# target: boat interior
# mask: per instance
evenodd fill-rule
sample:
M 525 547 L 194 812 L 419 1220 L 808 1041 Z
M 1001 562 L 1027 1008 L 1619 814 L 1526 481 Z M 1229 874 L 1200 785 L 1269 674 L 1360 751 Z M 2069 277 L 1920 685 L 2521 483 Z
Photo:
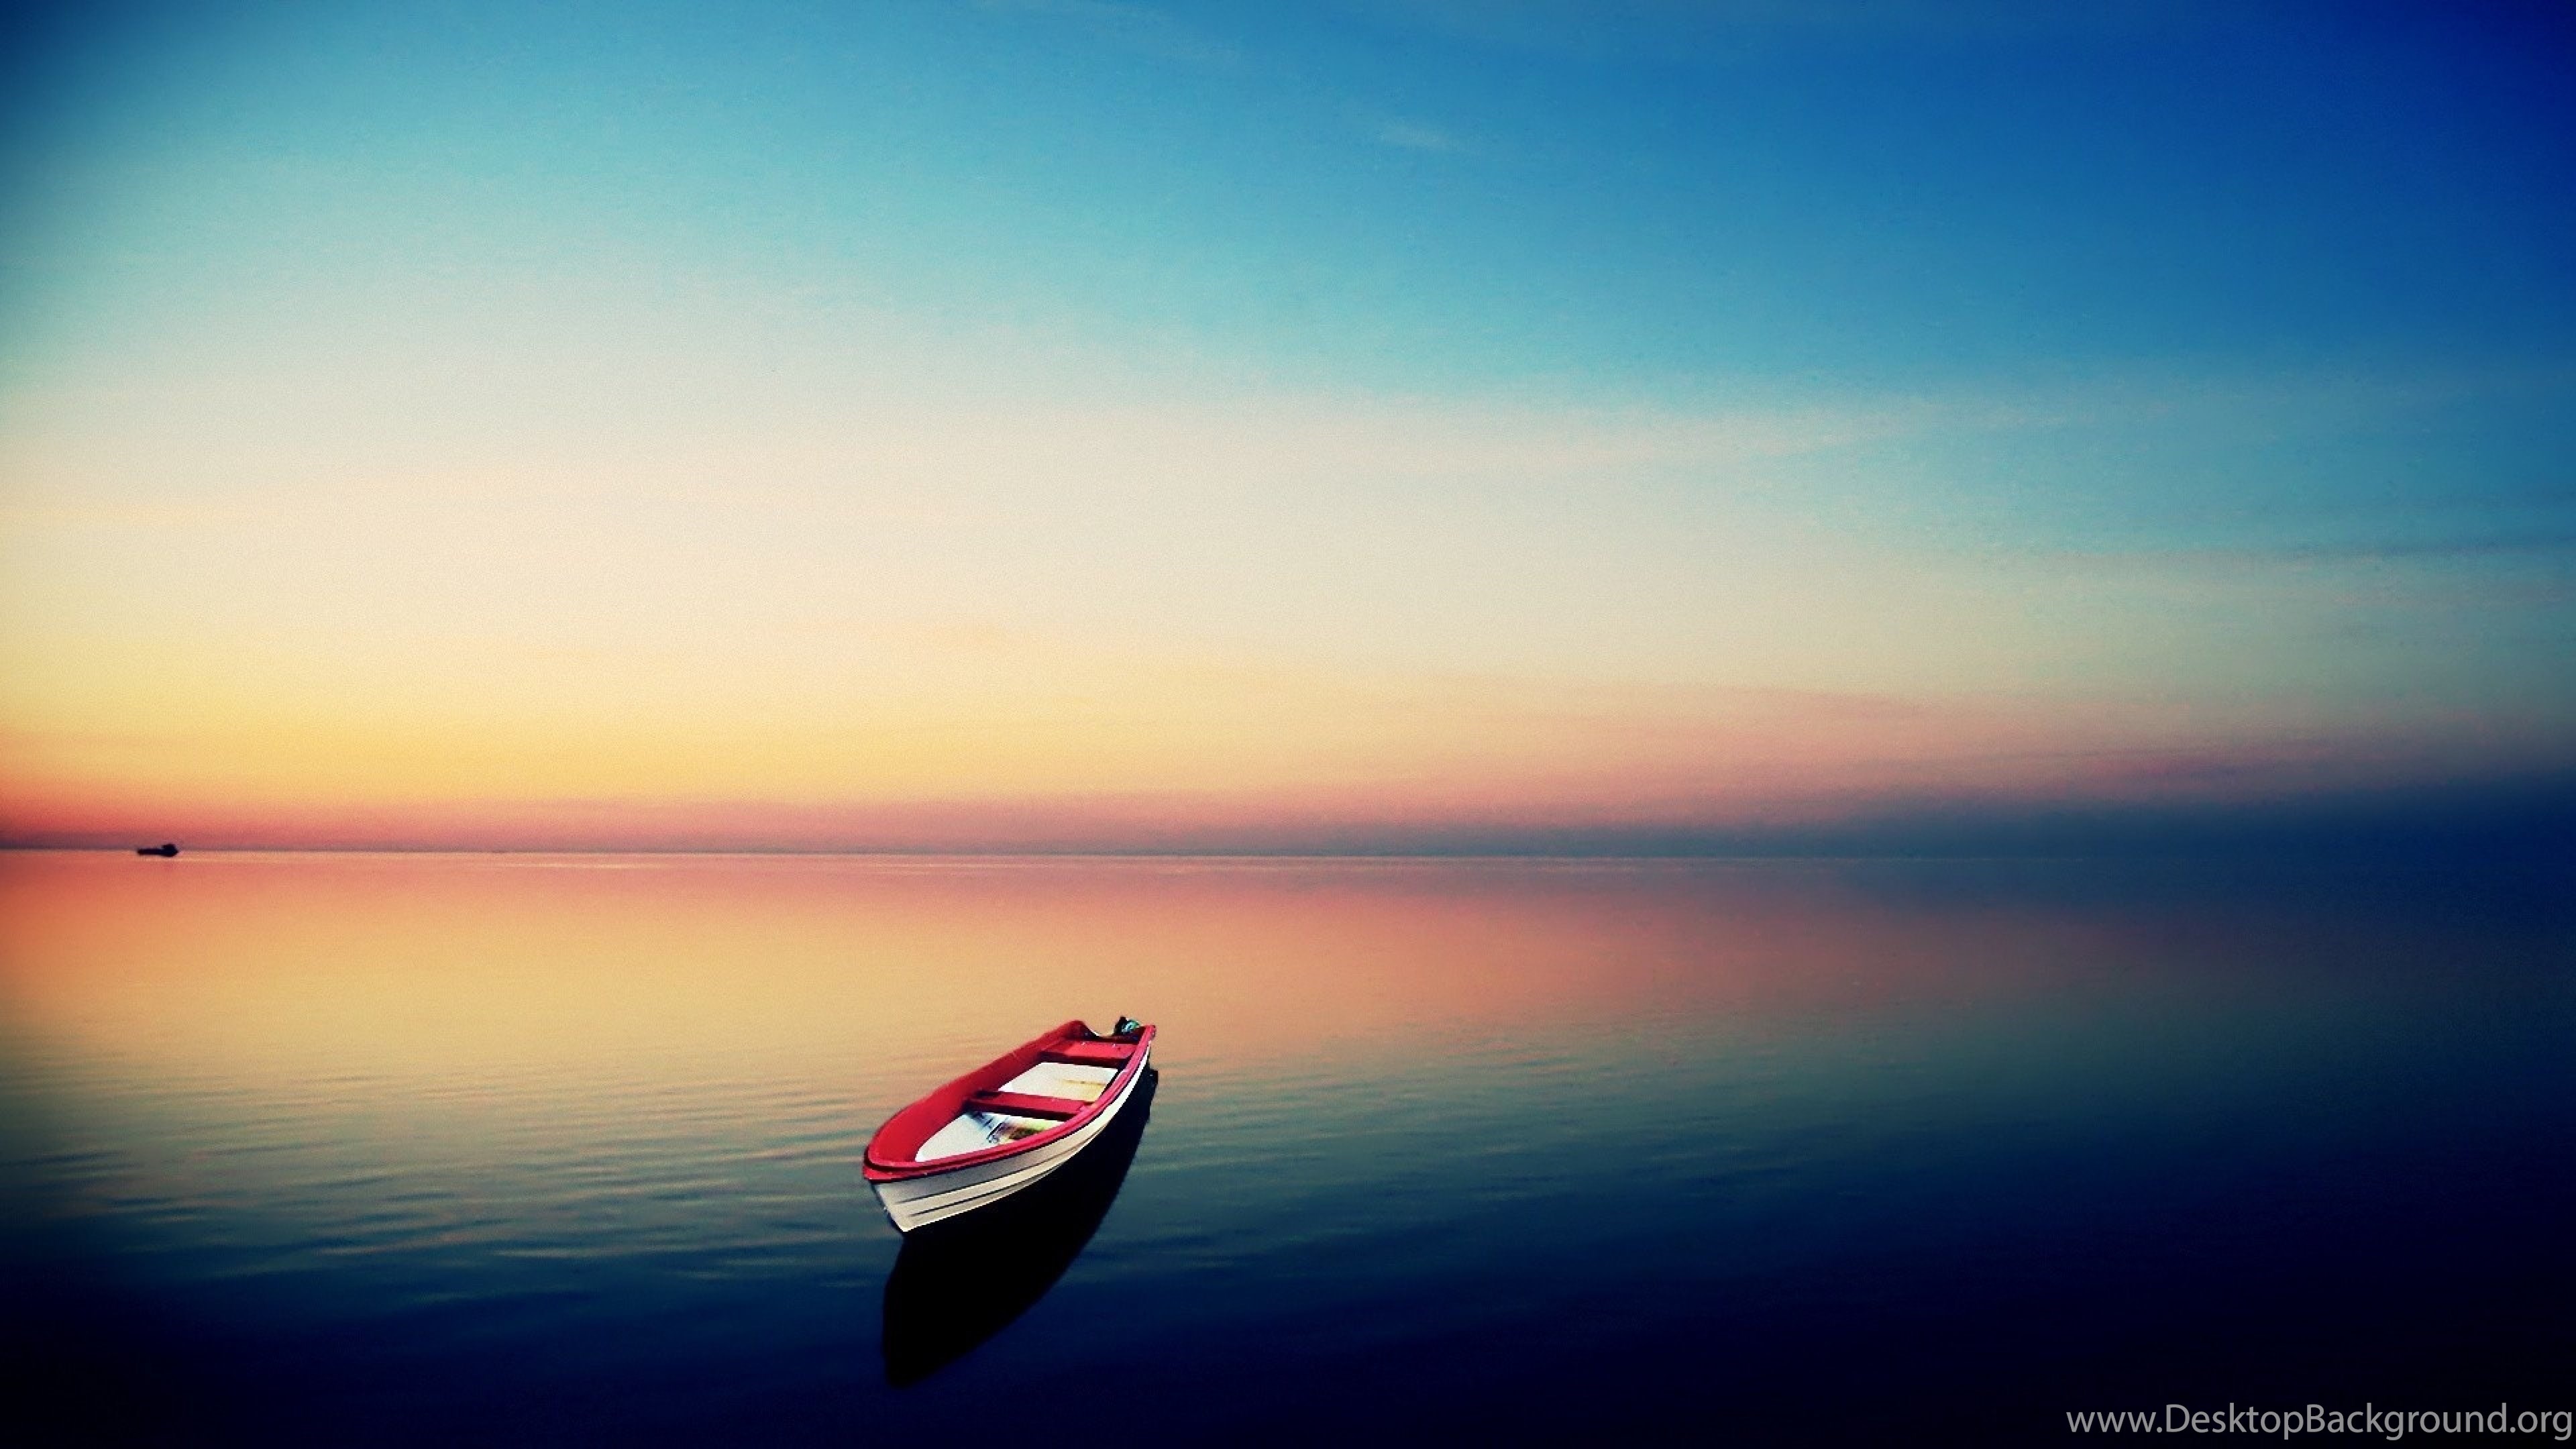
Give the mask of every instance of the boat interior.
M 1033 1062 L 1017 1056 L 998 1065 L 1022 1068 L 993 1086 L 965 1091 L 950 1119 L 927 1137 L 912 1155 L 915 1161 L 929 1162 L 1019 1140 L 1058 1126 L 1098 1102 L 1137 1049 L 1136 1043 L 1059 1037 L 1036 1048 Z

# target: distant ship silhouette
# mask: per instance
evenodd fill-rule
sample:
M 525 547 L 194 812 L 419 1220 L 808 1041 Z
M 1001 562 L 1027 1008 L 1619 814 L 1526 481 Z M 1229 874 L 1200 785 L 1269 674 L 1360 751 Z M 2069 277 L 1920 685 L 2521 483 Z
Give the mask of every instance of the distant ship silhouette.
M 177 844 L 170 842 L 165 842 L 157 846 L 138 847 L 135 853 L 139 856 L 175 857 L 180 853 Z

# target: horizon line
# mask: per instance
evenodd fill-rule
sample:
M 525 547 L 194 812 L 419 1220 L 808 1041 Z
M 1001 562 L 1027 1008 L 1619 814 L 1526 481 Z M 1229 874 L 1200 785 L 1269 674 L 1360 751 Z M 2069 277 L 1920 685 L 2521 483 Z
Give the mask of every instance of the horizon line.
M 2242 849 L 2185 844 L 2143 848 L 2135 843 L 2109 843 L 2091 848 L 2026 849 L 1573 851 L 1560 849 L 1328 850 L 1030 849 L 1026 848 L 856 849 L 536 846 L 221 845 L 185 848 L 178 857 L 161 857 L 140 847 L 0 842 L 0 855 L 73 854 L 164 859 L 216 856 L 631 858 L 779 860 L 986 861 L 1130 861 L 1372 863 L 1790 864 L 1863 863 L 2026 864 L 2105 862 L 2291 867 L 2407 866 L 2413 868 L 2493 869 L 2515 855 L 2390 850 L 2270 854 L 2251 861 Z M 2529 864 L 2565 864 L 2540 858 Z
M 2576 859 L 2576 769 L 2550 768 L 2490 779 L 2392 784 L 2242 800 L 1891 801 L 1849 816 L 1803 820 L 1377 821 L 1200 822 L 1196 828 L 1109 821 L 958 821 L 947 832 L 884 821 L 769 821 L 794 828 L 766 830 L 747 820 L 730 829 L 519 828 L 441 820 L 253 823 L 210 819 L 45 824 L 23 819 L 0 829 L 0 849 L 122 852 L 197 837 L 191 851 L 347 854 L 779 856 L 919 858 L 1352 859 L 1913 859 L 2304 855 L 2515 854 Z
M 492 855 L 872 858 L 1298 860 L 1583 860 L 1592 861 L 1725 860 L 2023 859 L 2082 858 L 2081 852 L 2022 853 L 1902 851 L 1579 851 L 1532 849 L 1387 849 L 1299 850 L 1124 848 L 1057 849 L 1020 847 L 880 848 L 587 846 L 321 845 L 216 845 L 183 847 L 180 855 Z M 48 853 L 143 854 L 148 846 L 0 842 L 0 853 Z

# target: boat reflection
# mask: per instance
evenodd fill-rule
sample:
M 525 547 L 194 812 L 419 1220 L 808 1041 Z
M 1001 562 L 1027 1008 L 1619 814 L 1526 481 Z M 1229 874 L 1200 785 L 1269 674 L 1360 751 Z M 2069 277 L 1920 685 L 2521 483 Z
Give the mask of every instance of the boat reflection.
M 919 1382 L 991 1338 L 1035 1304 L 1060 1278 L 1095 1233 L 1122 1186 L 1145 1129 L 1159 1081 L 1159 1070 L 1148 1068 L 1131 1101 L 1088 1148 L 1043 1181 L 985 1209 L 916 1230 L 905 1238 L 884 1290 L 882 1345 L 887 1379 L 897 1387 Z

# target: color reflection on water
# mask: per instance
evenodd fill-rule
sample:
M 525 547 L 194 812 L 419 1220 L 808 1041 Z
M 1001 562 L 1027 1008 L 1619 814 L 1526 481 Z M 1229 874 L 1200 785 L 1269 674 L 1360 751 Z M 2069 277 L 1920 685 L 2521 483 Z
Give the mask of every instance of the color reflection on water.
M 961 1421 L 995 1373 L 1023 1395 L 1111 1384 L 1175 1433 L 1286 1438 L 1343 1422 L 1541 1433 L 1675 1430 L 1718 1396 L 1736 1426 L 1795 1425 L 1808 1438 L 1950 1423 L 2006 1439 L 2070 1406 L 2350 1391 L 2536 1395 L 2571 1341 L 2566 1217 L 2576 1204 L 2576 1035 L 2564 882 L 2073 865 L 636 857 L 0 856 L 0 1118 L 13 1353 L 139 1431 L 277 1439 L 711 1437 L 801 1442 Z M 895 1106 L 1051 1021 L 1124 1012 L 1162 1027 L 1155 1124 L 1064 1258 L 904 1345 L 898 1245 L 856 1175 L 859 1148 Z

